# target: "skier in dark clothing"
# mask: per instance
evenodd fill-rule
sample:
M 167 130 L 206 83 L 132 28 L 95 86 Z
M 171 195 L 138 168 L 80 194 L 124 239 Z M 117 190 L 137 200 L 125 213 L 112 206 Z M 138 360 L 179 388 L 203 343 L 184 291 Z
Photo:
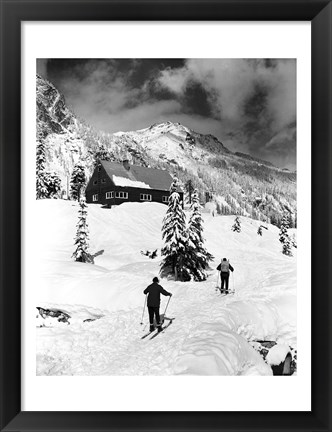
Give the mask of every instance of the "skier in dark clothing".
M 229 293 L 228 289 L 229 281 L 229 274 L 230 269 L 233 273 L 234 269 L 230 264 L 229 261 L 225 258 L 223 258 L 223 259 L 219 265 L 218 264 L 217 270 L 220 271 L 221 285 L 221 291 L 223 291 L 224 290 L 224 286 L 225 284 L 225 293 L 227 294 Z
M 159 281 L 157 277 L 153 277 L 153 283 L 144 290 L 144 294 L 148 294 L 147 304 L 149 315 L 150 331 L 154 331 L 154 316 L 156 317 L 156 321 L 158 332 L 162 331 L 162 325 L 160 321 L 160 316 L 159 312 L 160 304 L 160 294 L 167 296 L 172 296 L 172 294 L 168 292 L 158 283 Z

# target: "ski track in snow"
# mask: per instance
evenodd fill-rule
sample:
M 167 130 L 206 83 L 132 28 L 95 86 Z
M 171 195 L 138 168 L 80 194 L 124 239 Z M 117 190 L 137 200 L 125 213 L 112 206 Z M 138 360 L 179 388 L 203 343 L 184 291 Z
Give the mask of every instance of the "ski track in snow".
M 159 272 L 160 254 L 154 261 L 140 254 L 140 250 L 153 250 L 162 246 L 160 227 L 167 206 L 152 203 L 136 204 L 130 203 L 108 210 L 90 204 L 88 216 L 91 251 L 105 251 L 95 259 L 95 265 L 77 263 L 70 261 L 77 218 L 77 204 L 54 200 L 39 201 L 38 242 L 46 253 L 36 261 L 36 306 L 58 308 L 71 314 L 71 324 L 58 323 L 52 327 L 37 327 L 37 375 L 272 375 L 271 369 L 247 341 L 255 339 L 274 340 L 296 348 L 296 258 L 282 256 L 277 227 L 270 226 L 261 238 L 257 233 L 258 221 L 242 218 L 242 233 L 234 233 L 230 230 L 234 217 L 213 217 L 209 214 L 203 214 L 207 249 L 215 256 L 209 278 L 201 283 L 190 282 L 186 283 L 162 280 L 161 285 L 173 294 L 165 316 L 175 319 L 167 329 L 152 340 L 140 338 L 148 331 L 148 318 L 145 310 L 144 325 L 140 325 L 144 300 L 143 290 Z M 217 274 L 216 267 L 223 256 L 229 257 L 235 271 L 230 278 L 230 288 L 235 287 L 236 293 L 225 296 L 216 291 Z M 48 225 L 50 216 L 54 222 L 54 236 L 50 236 Z M 160 312 L 164 312 L 168 298 L 162 296 Z M 83 322 L 83 319 L 101 317 L 93 322 Z

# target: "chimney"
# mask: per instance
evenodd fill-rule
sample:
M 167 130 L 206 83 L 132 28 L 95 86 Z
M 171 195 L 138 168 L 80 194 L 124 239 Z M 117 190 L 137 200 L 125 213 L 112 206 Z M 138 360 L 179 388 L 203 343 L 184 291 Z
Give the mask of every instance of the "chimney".
M 127 159 L 123 160 L 123 167 L 128 171 L 130 170 L 130 166 L 129 161 L 130 160 Z

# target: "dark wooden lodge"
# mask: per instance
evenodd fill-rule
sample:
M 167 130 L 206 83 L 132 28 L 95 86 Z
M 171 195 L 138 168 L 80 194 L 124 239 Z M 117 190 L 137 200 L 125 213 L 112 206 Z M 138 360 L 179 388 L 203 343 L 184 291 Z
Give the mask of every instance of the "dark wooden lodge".
M 170 174 L 164 170 L 142 167 L 129 164 L 128 160 L 124 160 L 122 164 L 108 161 L 100 161 L 100 164 L 96 167 L 88 184 L 86 190 L 86 197 L 87 203 L 96 203 L 109 206 L 121 204 L 125 202 L 157 202 L 167 204 L 169 196 L 169 189 L 173 180 Z M 179 191 L 182 202 L 183 200 L 183 192 Z

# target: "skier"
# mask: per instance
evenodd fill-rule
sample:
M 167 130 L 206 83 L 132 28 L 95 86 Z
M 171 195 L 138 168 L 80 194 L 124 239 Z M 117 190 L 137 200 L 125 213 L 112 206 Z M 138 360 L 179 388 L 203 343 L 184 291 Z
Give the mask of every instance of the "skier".
M 172 296 L 172 294 L 166 291 L 159 283 L 159 279 L 156 277 L 153 278 L 153 283 L 148 286 L 143 292 L 148 295 L 147 304 L 149 314 L 150 330 L 151 332 L 155 329 L 154 324 L 154 315 L 156 319 L 156 324 L 158 329 L 158 333 L 162 331 L 162 324 L 160 321 L 160 316 L 159 312 L 160 304 L 160 294 L 167 296 Z
M 217 270 L 220 271 L 221 285 L 221 291 L 223 291 L 225 284 L 225 293 L 227 294 L 229 293 L 228 289 L 229 279 L 229 270 L 234 271 L 234 269 L 226 258 L 223 258 L 223 259 L 219 265 L 218 264 Z

